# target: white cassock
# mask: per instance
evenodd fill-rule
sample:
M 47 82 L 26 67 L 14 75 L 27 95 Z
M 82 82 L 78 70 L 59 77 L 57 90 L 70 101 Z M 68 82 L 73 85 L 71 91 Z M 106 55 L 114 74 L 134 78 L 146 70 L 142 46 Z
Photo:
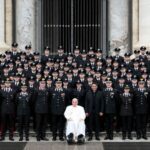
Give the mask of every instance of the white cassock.
M 67 119 L 66 130 L 66 136 L 67 136 L 71 133 L 73 133 L 75 138 L 79 135 L 81 134 L 85 136 L 85 123 L 84 121 L 86 117 L 84 109 L 82 106 L 78 106 L 78 105 L 75 107 L 74 108 L 71 104 L 71 106 L 68 106 L 65 111 L 64 114 L 65 118 Z

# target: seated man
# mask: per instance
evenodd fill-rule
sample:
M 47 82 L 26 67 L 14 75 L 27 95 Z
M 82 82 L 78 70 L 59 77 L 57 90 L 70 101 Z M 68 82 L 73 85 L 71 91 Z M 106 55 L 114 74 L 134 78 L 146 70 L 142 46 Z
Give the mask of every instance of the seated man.
M 66 135 L 68 144 L 71 144 L 77 141 L 77 143 L 82 144 L 84 143 L 85 139 L 85 121 L 84 123 L 85 117 L 86 117 L 85 112 L 83 107 L 78 105 L 78 99 L 74 98 L 72 101 L 72 105 L 67 107 L 64 113 L 65 118 L 67 119 L 66 130 Z

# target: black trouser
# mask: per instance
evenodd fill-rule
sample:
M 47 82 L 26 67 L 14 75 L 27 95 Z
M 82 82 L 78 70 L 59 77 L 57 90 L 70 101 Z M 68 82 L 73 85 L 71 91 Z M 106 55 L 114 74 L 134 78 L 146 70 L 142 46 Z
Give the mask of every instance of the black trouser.
M 64 116 L 62 115 L 57 115 L 53 114 L 52 117 L 52 127 L 53 137 L 56 137 L 57 135 L 57 129 L 59 132 L 59 136 L 60 138 L 63 137 L 64 123 L 65 119 L 64 121 Z
M 46 133 L 44 132 L 46 132 L 47 122 L 47 114 L 43 113 L 39 114 L 41 113 L 37 113 L 36 116 L 36 130 L 37 138 L 44 138 Z
M 119 104 L 117 104 L 117 108 L 116 117 L 116 127 L 115 125 L 116 132 L 119 132 L 121 128 L 122 124 L 120 113 L 120 108 Z
M 105 122 L 106 128 L 106 132 L 108 136 L 112 136 L 113 138 L 113 124 L 114 114 L 105 114 Z
M 147 115 L 145 114 L 137 114 L 136 117 L 136 125 L 137 135 L 141 136 L 141 133 L 144 137 L 146 135 L 146 131 L 147 119 Z
M 25 133 L 26 139 L 29 135 L 29 122 L 30 116 L 28 115 L 18 115 L 18 126 L 19 136 L 22 137 L 23 137 L 23 130 Z
M 122 116 L 122 132 L 123 136 L 126 136 L 126 133 L 128 133 L 128 137 L 131 133 L 132 125 L 132 116 Z
M 99 136 L 100 126 L 100 118 L 99 114 L 94 113 L 90 113 L 90 114 L 87 119 L 88 119 L 88 125 L 87 123 L 88 127 L 88 130 L 89 136 L 92 136 L 92 132 L 95 131 L 95 136 Z
M 119 113 L 118 111 L 116 118 L 116 132 L 119 132 L 121 128 L 122 124 L 121 117 L 119 114 Z
M 35 105 L 32 101 L 31 106 L 31 113 L 33 126 L 33 130 L 36 130 L 36 116 L 35 109 Z
M 48 122 L 50 129 L 51 132 L 52 130 L 52 115 L 50 111 L 48 114 Z
M 1 136 L 2 138 L 5 137 L 6 130 L 8 127 L 9 131 L 9 137 L 12 138 L 13 137 L 14 127 L 14 121 L 15 119 L 14 114 L 1 114 Z
M 34 113 L 33 112 L 31 116 L 32 116 L 33 129 L 34 130 L 36 130 L 36 114 Z

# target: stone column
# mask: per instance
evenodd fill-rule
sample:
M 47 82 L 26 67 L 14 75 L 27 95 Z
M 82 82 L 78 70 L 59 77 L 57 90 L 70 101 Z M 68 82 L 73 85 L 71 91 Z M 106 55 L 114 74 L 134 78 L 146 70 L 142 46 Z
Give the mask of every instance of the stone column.
M 4 19 L 5 14 L 4 9 L 5 11 L 4 7 L 5 7 L 4 3 L 5 5 L 4 0 L 0 0 L 0 53 L 9 48 L 9 47 L 10 46 L 6 45 L 5 40 L 5 17 Z
M 112 53 L 112 50 L 117 47 L 121 48 L 122 51 L 119 53 L 123 54 L 127 51 L 129 50 L 129 38 L 128 34 L 129 30 L 129 0 L 109 0 L 108 7 L 109 5 L 109 17 L 108 15 L 109 21 L 108 20 L 109 28 L 109 33 L 110 49 L 110 53 Z
M 12 31 L 13 25 L 13 19 L 12 21 L 13 17 L 13 12 L 12 7 L 13 3 L 12 5 L 12 0 L 5 0 L 6 7 L 5 10 L 6 11 L 5 18 L 5 22 L 6 32 L 5 30 L 6 38 L 6 43 L 9 45 L 11 45 L 13 41 L 12 38 L 12 33 L 13 35 Z
M 150 48 L 150 19 L 148 11 L 150 10 L 150 1 L 148 0 L 139 0 L 139 17 L 138 15 L 139 19 L 139 46 L 145 45 L 146 46 L 148 47 L 146 48 Z
M 25 45 L 30 44 L 31 44 L 34 50 L 35 46 L 35 0 L 17 0 L 16 3 L 16 41 L 19 45 L 19 48 L 24 51 Z

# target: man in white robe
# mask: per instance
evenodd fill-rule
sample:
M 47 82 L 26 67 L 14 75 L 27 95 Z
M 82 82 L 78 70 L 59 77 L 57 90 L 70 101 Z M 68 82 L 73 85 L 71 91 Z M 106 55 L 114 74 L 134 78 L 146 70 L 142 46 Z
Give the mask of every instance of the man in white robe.
M 70 143 L 74 141 L 77 141 L 79 143 L 84 143 L 85 135 L 85 123 L 84 121 L 86 117 L 85 112 L 83 107 L 78 105 L 78 101 L 75 97 L 72 101 L 72 105 L 68 106 L 65 111 L 64 114 L 65 118 L 67 119 L 66 130 L 66 135 L 68 143 L 70 142 Z

